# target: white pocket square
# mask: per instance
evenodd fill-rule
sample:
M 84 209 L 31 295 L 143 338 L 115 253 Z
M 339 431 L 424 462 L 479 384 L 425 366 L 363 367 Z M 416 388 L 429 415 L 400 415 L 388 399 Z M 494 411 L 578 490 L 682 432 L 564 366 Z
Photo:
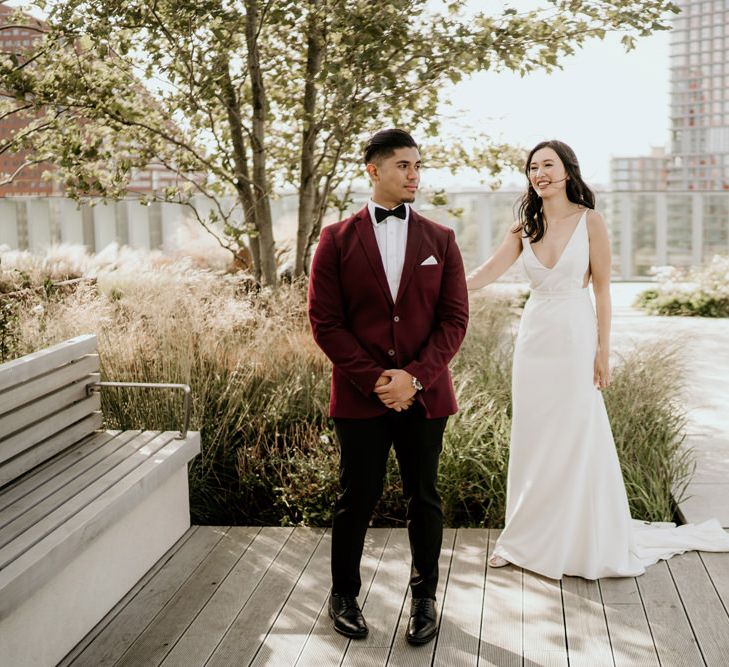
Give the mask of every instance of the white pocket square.
M 429 257 L 422 262 L 421 261 L 421 266 L 431 265 L 435 265 L 438 263 L 434 256 L 430 255 Z

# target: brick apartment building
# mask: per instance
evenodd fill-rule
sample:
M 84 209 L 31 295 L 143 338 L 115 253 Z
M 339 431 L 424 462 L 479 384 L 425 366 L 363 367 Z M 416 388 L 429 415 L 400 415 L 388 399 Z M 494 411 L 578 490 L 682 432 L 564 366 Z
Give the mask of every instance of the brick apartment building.
M 24 167 L 9 185 L 0 186 L 0 197 L 19 196 L 63 196 L 62 189 L 54 179 L 46 180 L 42 178 L 43 171 L 53 171 L 52 164 L 45 163 Z M 5 28 L 0 31 L 0 54 L 19 54 L 33 46 L 34 41 L 40 38 L 43 22 L 32 19 L 27 26 L 11 24 L 11 16 L 15 10 L 0 4 L 0 27 Z M 138 193 L 150 193 L 177 182 L 177 175 L 162 165 L 149 165 L 146 169 L 137 171 L 130 181 L 129 190 Z M 0 180 L 5 180 L 6 176 L 14 173 L 28 160 L 27 151 L 7 151 L 0 154 L 0 175 Z M 22 130 L 28 124 L 28 117 L 21 117 L 18 113 L 0 119 L 0 146 L 17 132 Z

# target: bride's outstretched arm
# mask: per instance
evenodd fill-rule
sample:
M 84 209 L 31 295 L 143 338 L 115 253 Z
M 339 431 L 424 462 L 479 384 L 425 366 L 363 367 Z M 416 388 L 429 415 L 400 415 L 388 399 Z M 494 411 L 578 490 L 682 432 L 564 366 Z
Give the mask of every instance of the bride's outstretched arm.
M 499 247 L 488 260 L 467 276 L 466 283 L 468 291 L 482 288 L 498 279 L 506 270 L 512 266 L 522 251 L 521 232 L 509 229 Z
M 598 347 L 595 360 L 594 383 L 600 390 L 606 388 L 609 383 L 609 363 L 611 320 L 611 304 L 610 287 L 611 265 L 611 252 L 610 243 L 606 226 L 600 213 L 593 211 L 588 212 L 589 253 L 598 328 Z

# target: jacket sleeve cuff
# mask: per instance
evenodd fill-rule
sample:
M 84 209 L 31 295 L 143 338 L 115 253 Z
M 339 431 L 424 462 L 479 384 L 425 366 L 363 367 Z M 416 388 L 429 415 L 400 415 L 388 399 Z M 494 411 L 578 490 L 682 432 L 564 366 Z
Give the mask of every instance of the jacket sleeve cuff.
M 377 381 L 384 371 L 386 369 L 382 368 L 383 369 L 375 369 L 358 373 L 356 379 L 350 378 L 351 381 L 363 395 L 370 397 L 374 392 L 375 386 Z
M 421 362 L 414 361 L 404 367 L 403 370 L 407 371 L 409 374 L 418 379 L 424 390 L 428 388 L 434 379 L 427 371 L 425 367 Z

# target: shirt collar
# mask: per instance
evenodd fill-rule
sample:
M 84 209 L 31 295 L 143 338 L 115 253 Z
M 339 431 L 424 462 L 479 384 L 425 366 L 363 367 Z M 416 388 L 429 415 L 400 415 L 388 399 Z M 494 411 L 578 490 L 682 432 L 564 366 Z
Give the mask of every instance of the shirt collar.
M 378 204 L 377 204 L 370 198 L 367 203 L 368 211 L 374 228 L 376 228 L 380 225 L 376 222 L 375 213 L 375 208 L 386 208 Z M 402 219 L 396 217 L 392 219 L 400 223 L 404 224 L 408 223 L 410 215 L 410 204 L 405 203 L 406 211 L 406 217 Z M 381 221 L 385 223 L 385 220 Z

